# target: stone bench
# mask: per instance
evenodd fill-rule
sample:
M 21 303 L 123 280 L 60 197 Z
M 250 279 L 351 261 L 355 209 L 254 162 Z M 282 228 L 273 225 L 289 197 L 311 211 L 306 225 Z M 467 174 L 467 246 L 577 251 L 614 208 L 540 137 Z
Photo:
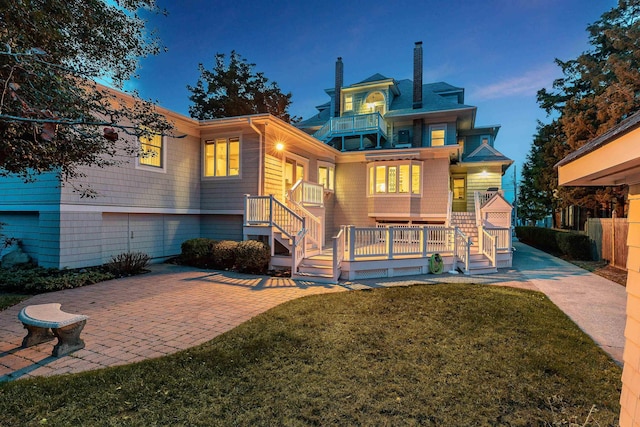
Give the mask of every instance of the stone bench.
M 24 348 L 29 347 L 58 338 L 58 341 L 53 350 L 53 356 L 58 357 L 63 356 L 71 352 L 84 348 L 85 342 L 80 338 L 80 334 L 86 323 L 88 316 L 63 312 L 60 308 L 62 304 L 56 303 L 32 305 L 23 308 L 20 312 L 18 317 L 28 331 L 27 336 L 23 339 L 22 346 Z

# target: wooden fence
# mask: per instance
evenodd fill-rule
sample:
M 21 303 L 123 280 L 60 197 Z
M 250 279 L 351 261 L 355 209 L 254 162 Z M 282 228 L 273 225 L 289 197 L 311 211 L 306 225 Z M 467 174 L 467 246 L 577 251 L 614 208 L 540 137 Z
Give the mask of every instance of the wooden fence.
M 608 260 L 611 265 L 626 270 L 628 250 L 627 245 L 628 223 L 627 218 L 589 218 L 585 226 L 585 230 L 591 241 L 592 245 L 594 258 Z

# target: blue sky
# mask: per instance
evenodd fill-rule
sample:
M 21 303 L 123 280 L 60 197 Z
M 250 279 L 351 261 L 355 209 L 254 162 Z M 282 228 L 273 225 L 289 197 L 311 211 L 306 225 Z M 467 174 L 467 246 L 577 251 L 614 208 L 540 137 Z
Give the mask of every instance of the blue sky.
M 549 120 L 536 103 L 536 90 L 550 86 L 561 74 L 553 59 L 571 60 L 589 48 L 586 27 L 598 19 L 602 13 L 616 6 L 616 0 L 463 0 L 309 1 L 189 0 L 178 1 L 158 0 L 159 6 L 168 9 L 168 16 L 153 16 L 148 26 L 156 29 L 168 52 L 142 60 L 139 80 L 130 83 L 146 98 L 156 100 L 165 107 L 188 116 L 189 94 L 186 84 L 195 85 L 199 76 L 197 63 L 203 63 L 208 70 L 212 68 L 214 55 L 235 50 L 284 91 L 293 93 L 291 113 L 306 118 L 316 113 L 315 107 L 329 100 L 323 89 L 333 87 L 335 61 L 338 56 L 343 58 L 345 84 L 351 84 L 377 73 L 398 79 L 412 78 L 413 47 L 416 40 L 424 43 L 424 83 L 442 81 L 465 88 L 465 104 L 477 106 L 476 125 L 501 125 L 495 147 L 515 161 L 519 174 L 536 130 L 536 120 Z M 513 195 L 513 166 L 505 178 L 505 189 Z

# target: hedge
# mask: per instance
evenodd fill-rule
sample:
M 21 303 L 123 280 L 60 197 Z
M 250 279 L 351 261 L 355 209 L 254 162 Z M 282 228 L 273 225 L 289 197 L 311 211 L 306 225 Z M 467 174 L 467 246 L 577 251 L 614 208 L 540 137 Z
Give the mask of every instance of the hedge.
M 554 254 L 564 255 L 570 259 L 579 260 L 591 260 L 591 245 L 588 236 L 581 234 L 538 227 L 515 227 L 516 235 L 520 241 L 547 252 Z
M 222 270 L 236 270 L 249 273 L 258 274 L 266 274 L 271 259 L 269 246 L 261 242 L 250 240 L 241 242 L 225 240 L 223 241 L 217 241 L 205 238 L 198 238 L 185 241 L 182 245 L 182 252 L 180 258 L 181 263 L 188 265 L 205 268 L 210 268 Z

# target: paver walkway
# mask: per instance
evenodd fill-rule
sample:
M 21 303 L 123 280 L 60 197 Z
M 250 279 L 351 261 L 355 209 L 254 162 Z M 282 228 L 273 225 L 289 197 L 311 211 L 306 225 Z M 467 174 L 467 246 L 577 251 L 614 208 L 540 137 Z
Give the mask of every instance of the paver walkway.
M 274 306 L 302 296 L 355 289 L 409 285 L 419 283 L 477 283 L 524 288 L 543 292 L 616 361 L 621 364 L 624 341 L 626 294 L 624 287 L 516 241 L 513 268 L 499 270 L 497 274 L 473 276 L 447 274 L 418 276 L 389 279 L 373 279 L 342 283 L 339 287 L 296 280 L 216 272 L 166 264 L 152 266 L 152 273 L 100 283 L 86 287 L 38 295 L 0 313 L 0 382 L 36 376 L 77 372 L 124 364 L 169 354 L 206 342 Z M 26 349 L 19 348 L 26 333 L 16 315 L 25 305 L 60 302 L 64 311 L 90 315 L 82 335 L 87 347 L 59 359 L 51 356 L 54 341 Z
M 152 273 L 100 283 L 85 287 L 38 295 L 0 312 L 0 381 L 5 381 L 36 376 L 77 372 L 124 364 L 169 354 L 206 342 L 264 311 L 292 299 L 314 294 L 344 291 L 344 287 L 292 280 L 287 278 L 276 278 L 209 271 L 173 265 L 152 265 Z M 25 305 L 61 302 L 63 311 L 90 315 L 81 336 L 86 344 L 85 348 L 60 358 L 50 356 L 56 340 L 25 349 L 19 348 L 26 331 L 16 317 Z

